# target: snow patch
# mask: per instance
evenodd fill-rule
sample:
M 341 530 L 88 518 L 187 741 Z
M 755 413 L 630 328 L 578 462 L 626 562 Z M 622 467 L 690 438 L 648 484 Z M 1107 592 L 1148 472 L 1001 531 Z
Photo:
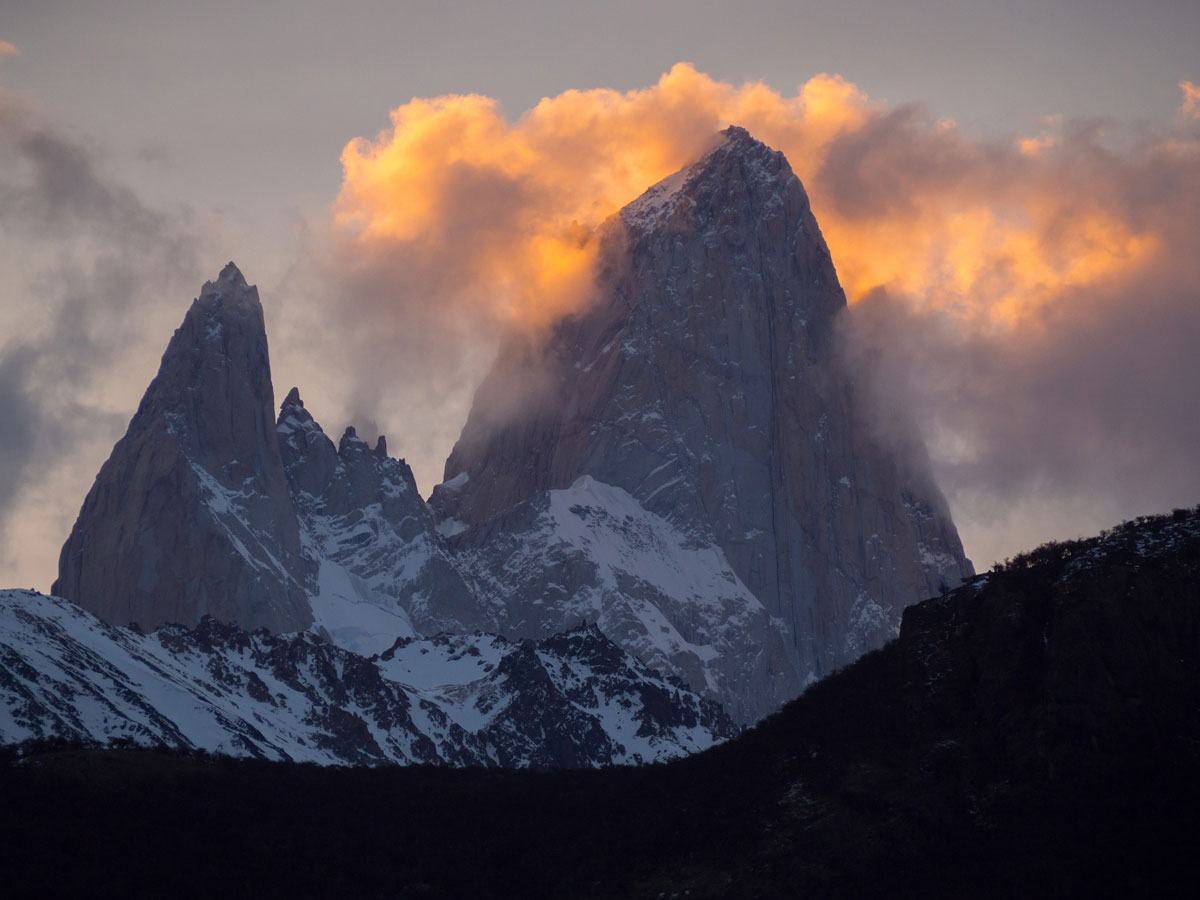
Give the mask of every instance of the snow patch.
M 455 492 L 459 490 L 467 484 L 469 480 L 469 473 L 464 470 L 448 480 L 443 482 L 440 486 L 445 490 Z
M 675 200 L 686 182 L 692 168 L 688 167 L 676 172 L 652 186 L 639 197 L 621 209 L 621 215 L 627 224 L 647 228 L 665 216 L 673 208 Z

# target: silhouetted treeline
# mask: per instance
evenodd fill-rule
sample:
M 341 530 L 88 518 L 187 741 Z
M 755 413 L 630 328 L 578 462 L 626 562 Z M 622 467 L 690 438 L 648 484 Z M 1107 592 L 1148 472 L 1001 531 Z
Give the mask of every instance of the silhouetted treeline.
M 237 760 L 200 753 L 46 745 L 8 749 L 0 761 L 0 879 L 5 896 L 93 895 L 355 897 L 856 897 L 1195 896 L 1200 887 L 1194 827 L 1200 795 L 1200 510 L 1182 510 L 1117 527 L 1096 539 L 1045 545 L 958 589 L 906 611 L 901 638 L 832 676 L 735 741 L 671 765 L 583 772 L 528 772 L 408 768 L 342 769 Z

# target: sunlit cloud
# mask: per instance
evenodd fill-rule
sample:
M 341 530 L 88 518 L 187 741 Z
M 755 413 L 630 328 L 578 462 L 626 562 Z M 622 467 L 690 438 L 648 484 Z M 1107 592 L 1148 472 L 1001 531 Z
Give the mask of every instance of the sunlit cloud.
M 737 88 L 714 80 L 680 63 L 651 88 L 623 93 L 609 90 L 569 91 L 545 100 L 511 124 L 494 101 L 477 95 L 416 99 L 392 112 L 392 126 L 372 141 L 354 140 L 343 150 L 344 184 L 335 208 L 335 222 L 354 236 L 363 252 L 402 247 L 420 266 L 453 266 L 457 283 L 446 287 L 479 297 L 487 313 L 510 321 L 540 323 L 567 312 L 585 300 L 594 248 L 588 238 L 600 223 L 657 181 L 697 159 L 722 127 L 739 122 L 767 139 L 788 137 L 788 146 L 805 157 L 848 127 L 861 123 L 870 110 L 857 88 L 836 76 L 817 76 L 788 99 L 755 82 Z
M 18 48 L 12 43 L 4 40 L 0 40 L 0 57 L 8 55 L 18 55 L 20 52 Z
M 1066 290 L 1091 285 L 1150 261 L 1161 243 L 1149 223 L 1133 222 L 1096 190 L 1094 165 L 1076 171 L 1076 156 L 1103 152 L 1096 138 L 1075 136 L 1073 147 L 1064 149 L 1061 118 L 1043 120 L 1044 133 L 1006 146 L 962 138 L 952 122 L 932 122 L 918 107 L 886 108 L 840 76 L 816 75 L 788 97 L 754 81 L 735 88 L 679 63 L 653 87 L 623 93 L 609 90 L 571 91 L 547 99 L 510 124 L 494 100 L 476 95 L 414 100 L 392 112 L 392 126 L 373 140 L 354 140 L 343 151 L 344 185 L 336 206 L 336 221 L 365 248 L 404 247 L 417 260 L 436 267 L 454 265 L 457 285 L 440 284 L 473 295 L 487 314 L 520 321 L 550 320 L 585 301 L 592 247 L 587 237 L 601 222 L 649 186 L 700 156 L 720 128 L 736 123 L 786 154 L 809 191 L 851 303 L 885 285 L 982 325 L 1010 327 Z
M 1190 81 L 1184 80 L 1178 83 L 1183 95 L 1179 114 L 1187 118 L 1200 119 L 1200 87 Z
M 1041 117 L 1039 121 L 1039 133 L 1033 136 L 1018 137 L 1016 143 L 1020 152 L 1027 156 L 1037 156 L 1052 148 L 1060 145 L 1062 137 L 1061 133 L 1063 118 L 1060 114 Z
M 735 123 L 785 154 L 807 189 L 858 325 L 852 336 L 887 375 L 872 386 L 880 406 L 901 404 L 921 421 L 968 542 L 982 563 L 1059 532 L 1053 509 L 1086 510 L 1070 520 L 1081 527 L 1200 498 L 1200 463 L 1193 452 L 1200 415 L 1195 354 L 1180 350 L 1199 338 L 1200 155 L 1188 130 L 1141 131 L 1133 140 L 1110 140 L 1102 123 L 1044 118 L 1033 135 L 979 139 L 913 105 L 890 107 L 839 75 L 819 74 L 787 94 L 757 82 L 729 85 L 681 62 L 646 89 L 566 91 L 509 120 L 494 100 L 479 95 L 415 99 L 393 111 L 390 126 L 374 138 L 354 140 L 343 151 L 344 184 L 333 210 L 338 282 L 372 360 L 395 360 L 361 379 L 351 406 L 423 403 L 420 385 L 441 384 L 451 434 L 462 420 L 472 385 L 462 360 L 481 370 L 500 327 L 543 324 L 588 302 L 596 228 L 650 185 L 702 156 L 720 129 Z M 1185 81 L 1183 111 L 1194 115 L 1197 88 Z

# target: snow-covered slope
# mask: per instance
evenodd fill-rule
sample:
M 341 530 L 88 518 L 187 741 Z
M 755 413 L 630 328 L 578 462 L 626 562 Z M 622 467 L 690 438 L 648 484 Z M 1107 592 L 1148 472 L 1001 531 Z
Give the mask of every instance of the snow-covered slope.
M 292 388 L 281 407 L 276 432 L 291 501 L 300 522 L 302 555 L 313 562 L 316 576 L 306 583 L 313 614 L 314 628 L 340 646 L 364 654 L 378 653 L 400 638 L 447 632 L 469 633 L 488 624 L 479 613 L 473 594 L 459 575 L 405 461 L 389 457 L 382 435 L 373 450 L 348 427 L 336 448 L 304 406 L 297 389 Z
M 590 626 L 538 641 L 511 642 L 493 635 L 463 635 L 399 641 L 382 654 L 368 658 L 343 650 L 312 634 L 280 635 L 246 632 L 207 617 L 194 629 L 168 625 L 149 635 L 106 624 L 69 601 L 28 591 L 0 590 L 0 743 L 52 736 L 105 743 L 115 740 L 329 764 L 413 763 L 521 767 L 575 767 L 657 761 L 702 749 L 735 732 L 721 708 L 643 666 Z
M 649 512 L 626 491 L 584 475 L 567 488 L 538 495 L 495 526 L 453 541 L 459 565 L 470 575 L 476 590 L 502 634 L 539 638 L 589 621 L 652 668 L 678 674 L 706 695 L 716 698 L 736 718 L 753 719 L 758 708 L 745 697 L 745 685 L 753 683 L 771 691 L 770 667 L 782 667 L 784 629 L 736 576 L 718 546 L 696 544 L 668 520 Z M 788 686 L 781 680 L 767 702 L 782 703 Z

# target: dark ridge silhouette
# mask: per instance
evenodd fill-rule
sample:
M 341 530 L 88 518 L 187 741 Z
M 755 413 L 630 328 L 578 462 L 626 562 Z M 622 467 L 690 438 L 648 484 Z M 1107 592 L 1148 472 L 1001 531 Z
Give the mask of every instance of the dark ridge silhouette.
M 1194 896 L 1200 880 L 1194 825 L 1200 789 L 1200 508 L 1131 522 L 1089 540 L 1047 545 L 906 611 L 900 638 L 829 678 L 735 741 L 669 765 L 581 772 L 521 772 L 414 768 L 328 769 L 188 754 L 56 745 L 8 748 L 0 771 L 0 869 L 6 896 L 123 893 L 128 895 L 332 897 L 841 897 Z

